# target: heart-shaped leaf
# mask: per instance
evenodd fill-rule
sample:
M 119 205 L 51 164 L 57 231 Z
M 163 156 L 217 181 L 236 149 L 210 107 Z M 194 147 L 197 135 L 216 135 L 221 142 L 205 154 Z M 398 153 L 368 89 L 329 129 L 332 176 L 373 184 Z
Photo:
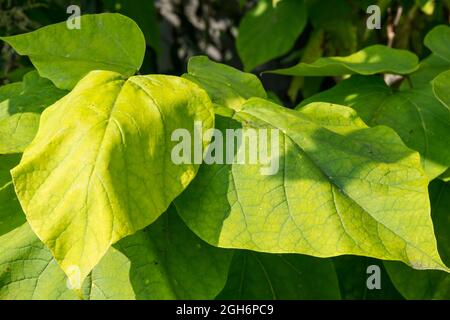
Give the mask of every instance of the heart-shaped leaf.
M 448 270 L 438 255 L 430 214 L 427 187 L 428 182 L 421 166 L 419 154 L 407 148 L 393 130 L 383 126 L 368 128 L 351 108 L 323 103 L 312 104 L 298 111 L 288 110 L 263 99 L 253 98 L 243 105 L 241 111 L 234 111 L 232 115 L 216 116 L 216 126 L 224 135 L 227 129 L 242 129 L 242 142 L 249 134 L 248 130 L 279 129 L 279 144 L 266 142 L 267 150 L 272 150 L 270 164 L 273 175 L 262 175 L 261 169 L 266 169 L 266 162 L 240 164 L 236 160 L 237 154 L 232 154 L 235 163 L 203 165 L 197 177 L 184 193 L 175 201 L 178 211 L 190 228 L 206 241 L 220 247 L 247 249 L 275 253 L 299 253 L 322 257 L 350 254 L 362 255 L 391 260 L 400 260 L 418 269 L 437 269 Z M 223 155 L 230 152 L 224 148 Z
M 64 271 L 70 275 L 70 270 L 78 269 L 82 280 L 91 271 L 112 244 L 152 223 L 164 212 L 172 201 L 192 180 L 198 168 L 197 164 L 175 164 L 171 159 L 172 148 L 178 143 L 170 139 L 175 129 L 186 130 L 192 136 L 200 129 L 207 130 L 213 126 L 214 119 L 211 101 L 204 91 L 190 81 L 178 77 L 157 75 L 132 77 L 126 80 L 119 74 L 109 71 L 95 71 L 90 73 L 76 86 L 72 92 L 43 112 L 37 136 L 26 150 L 20 163 L 12 172 L 16 191 L 31 227 L 49 248 Z M 204 148 L 209 141 L 200 141 Z M 197 121 L 202 123 L 200 127 L 195 126 Z

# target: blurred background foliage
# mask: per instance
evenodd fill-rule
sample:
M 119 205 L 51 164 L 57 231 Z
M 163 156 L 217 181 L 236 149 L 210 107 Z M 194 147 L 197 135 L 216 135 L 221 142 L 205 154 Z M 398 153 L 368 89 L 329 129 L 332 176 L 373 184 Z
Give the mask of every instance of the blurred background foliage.
M 148 48 L 141 73 L 160 73 L 181 75 L 185 70 L 190 56 L 204 54 L 217 61 L 258 74 L 265 70 L 287 67 L 300 62 L 311 62 L 321 56 L 344 56 L 375 43 L 411 50 L 421 58 L 430 54 L 423 44 L 424 35 L 436 25 L 448 23 L 450 18 L 450 0 L 213 0 L 93 0 L 89 1 L 53 0 L 0 0 L 0 36 L 11 35 L 32 31 L 46 25 L 66 20 L 69 15 L 66 10 L 70 4 L 80 5 L 82 14 L 106 12 L 119 12 L 134 19 L 144 32 Z M 287 77 L 264 74 L 262 80 L 267 90 L 275 94 L 288 106 L 292 106 L 307 97 L 334 84 L 334 79 Z M 16 55 L 10 47 L 2 43 L 0 65 L 0 82 L 5 83 L 18 81 L 32 67 L 27 58 Z M 381 9 L 381 29 L 369 30 L 366 26 L 368 5 L 377 4 Z

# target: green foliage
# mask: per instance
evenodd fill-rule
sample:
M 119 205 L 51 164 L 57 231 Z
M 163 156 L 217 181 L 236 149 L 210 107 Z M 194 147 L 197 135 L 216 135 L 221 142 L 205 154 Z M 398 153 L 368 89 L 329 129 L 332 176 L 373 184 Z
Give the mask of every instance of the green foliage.
M 83 15 L 80 22 L 81 29 L 72 30 L 67 28 L 66 22 L 51 25 L 29 33 L 2 38 L 20 54 L 29 56 L 41 76 L 49 79 L 60 89 L 72 89 L 79 80 L 92 70 L 106 70 L 115 71 L 126 76 L 132 76 L 141 67 L 145 49 L 145 39 L 140 29 L 134 21 L 122 15 L 105 13 L 98 15 Z
M 304 63 L 302 62 L 291 68 L 269 71 L 273 73 L 285 75 L 306 76 L 339 76 L 349 74 L 355 74 L 370 75 L 380 73 L 409 74 L 417 69 L 418 59 L 415 55 L 407 51 L 395 49 L 380 45 L 373 45 L 349 56 L 343 57 L 328 57 L 320 58 L 312 63 Z
M 256 5 L 241 3 L 242 16 L 236 47 L 247 71 L 271 61 L 273 73 L 295 76 L 286 92 L 266 90 L 257 75 L 246 73 L 203 56 L 192 57 L 183 76 L 136 74 L 141 67 L 147 43 L 162 57 L 165 43 L 159 41 L 153 3 L 142 5 L 104 0 L 104 8 L 131 16 L 136 22 L 116 12 L 81 16 L 81 29 L 69 30 L 64 21 L 28 33 L 1 38 L 20 54 L 29 56 L 33 68 L 21 59 L 14 72 L 4 75 L 7 82 L 31 69 L 21 81 L 0 86 L 0 299 L 449 299 L 449 262 L 450 74 L 449 27 L 433 20 L 444 8 L 425 0 L 404 6 L 410 16 L 424 14 L 432 30 L 416 42 L 432 51 L 422 52 L 383 46 L 374 32 L 360 31 L 355 13 L 365 10 L 365 4 L 349 0 L 334 11 L 323 10 L 334 1 L 259 0 Z M 179 144 L 172 134 L 179 130 L 196 139 L 185 151 L 199 161 L 176 163 L 172 153 Z M 368 266 L 380 266 L 383 290 L 369 290 L 366 284 Z M 237 162 L 240 156 L 249 156 L 252 148 L 260 155 L 266 147 L 268 163 Z M 228 142 L 218 140 L 233 128 L 243 142 L 228 153 Z M 402 20 L 399 43 L 409 43 L 414 33 L 407 21 Z M 288 95 L 292 101 L 310 94 L 294 110 L 283 106 Z M 251 140 L 254 133 L 268 137 L 266 145 Z M 398 75 L 401 83 L 390 82 L 386 73 Z M 295 67 L 285 68 L 287 63 L 300 61 Z
M 355 109 L 365 122 L 371 126 L 385 125 L 395 129 L 407 146 L 421 153 L 424 168 L 429 178 L 433 179 L 438 176 L 450 166 L 450 136 L 446 133 L 450 132 L 450 121 L 442 121 L 449 118 L 449 110 L 436 99 L 429 84 L 416 88 L 399 91 L 387 86 L 381 78 L 353 76 L 349 79 L 343 81 L 331 89 L 320 93 L 303 101 L 300 105 L 301 107 L 315 101 L 330 102 L 349 106 Z M 434 84 L 440 84 L 440 80 Z M 434 89 L 439 91 L 438 86 Z
M 161 75 L 131 77 L 127 80 L 117 73 L 109 71 L 93 71 L 83 78 L 71 92 L 44 112 L 38 134 L 24 153 L 20 164 L 12 172 L 17 193 L 32 228 L 50 249 L 58 262 L 66 273 L 75 268 L 80 271 L 81 279 L 85 278 L 106 252 L 110 245 L 155 221 L 167 208 L 172 201 L 189 183 L 195 175 L 198 165 L 177 165 L 171 161 L 171 152 L 176 142 L 170 141 L 172 131 L 183 128 L 194 133 L 194 121 L 203 121 L 204 131 L 213 126 L 213 117 L 209 99 L 204 92 L 190 82 L 181 78 Z
M 450 274 L 438 271 L 432 271 L 420 272 L 409 268 L 399 263 L 385 262 L 386 267 L 393 282 L 400 292 L 408 299 L 450 299 Z M 450 236 L 448 232 L 450 225 L 450 218 L 449 214 L 450 202 L 450 184 L 437 180 L 430 184 L 430 195 L 432 206 L 432 217 L 436 226 L 436 235 L 440 244 L 439 249 L 444 261 L 448 264 L 450 263 Z
M 259 0 L 258 5 L 244 16 L 239 27 L 239 33 L 236 44 L 240 56 L 244 64 L 245 71 L 249 71 L 262 64 L 272 59 L 280 56 L 286 53 L 291 49 L 299 35 L 302 33 L 307 21 L 306 7 L 303 0 L 283 0 L 276 3 L 269 0 Z

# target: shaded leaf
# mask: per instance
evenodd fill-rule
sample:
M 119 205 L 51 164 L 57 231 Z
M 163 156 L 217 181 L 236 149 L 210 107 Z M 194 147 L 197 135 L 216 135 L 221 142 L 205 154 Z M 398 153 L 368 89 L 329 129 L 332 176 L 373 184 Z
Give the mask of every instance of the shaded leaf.
M 57 89 L 49 80 L 40 77 L 36 71 L 32 71 L 24 76 L 23 82 L 19 83 L 15 83 L 0 87 L 0 154 L 19 153 L 23 151 L 33 139 L 38 129 L 40 116 L 43 110 L 65 95 L 66 91 Z
M 188 73 L 182 76 L 198 84 L 207 92 L 211 99 L 216 105 L 220 105 L 234 109 L 239 109 L 242 104 L 249 98 L 254 97 L 266 98 L 267 95 L 259 79 L 253 74 L 242 72 L 232 67 L 211 61 L 207 56 L 198 56 L 190 59 L 188 65 Z
M 86 279 L 78 292 L 70 289 L 66 276 L 44 244 L 38 239 L 27 223 L 3 236 L 0 236 L 0 299 L 83 299 L 87 300 L 114 299 L 211 299 L 224 287 L 231 258 L 231 251 L 211 247 L 200 240 L 188 229 L 174 211 L 163 215 L 157 222 L 144 230 L 124 239 L 110 249 Z
M 450 62 L 450 48 L 448 44 L 450 41 L 450 27 L 446 25 L 441 25 L 434 28 L 425 36 L 424 43 L 433 53 L 440 58 Z
M 400 136 L 407 146 L 420 152 L 425 170 L 430 180 L 438 176 L 450 166 L 450 126 L 450 111 L 434 97 L 430 85 L 403 91 L 396 91 L 391 89 L 378 77 L 368 77 L 354 76 L 349 79 L 343 81 L 331 89 L 320 93 L 302 102 L 299 107 L 318 101 L 334 103 L 349 106 L 356 110 L 363 120 L 370 126 L 385 125 L 394 129 Z
M 357 52 L 349 56 L 343 57 L 323 57 L 318 59 L 312 63 L 304 63 L 302 62 L 295 66 L 288 68 L 269 71 L 271 73 L 286 75 L 301 76 L 339 76 L 349 74 L 355 74 L 370 75 L 380 73 L 408 74 L 416 70 L 418 66 L 418 59 L 416 55 L 406 50 L 394 49 L 381 45 L 373 45 Z
M 285 300 L 318 299 L 339 299 L 340 297 L 338 281 L 332 264 L 330 260 L 322 259 L 299 255 L 279 255 L 253 252 L 249 251 L 236 251 L 233 260 L 227 284 L 224 289 L 218 297 L 218 299 L 249 300 L 271 300 L 281 299 Z
M 144 1 L 110 0 L 103 0 L 109 10 L 114 10 L 132 19 L 137 23 L 144 35 L 146 43 L 159 53 L 160 50 L 160 40 L 159 29 L 156 10 L 155 9 L 154 1 Z
M 265 168 L 266 164 L 221 164 L 203 165 L 196 178 L 182 195 L 175 200 L 178 211 L 191 229 L 207 242 L 220 247 L 246 249 L 275 253 L 299 253 L 322 257 L 350 254 L 364 255 L 384 259 L 403 261 L 418 269 L 432 268 L 447 270 L 438 256 L 429 209 L 427 179 L 421 167 L 419 155 L 406 147 L 394 131 L 386 127 L 368 128 L 351 108 L 325 103 L 312 104 L 299 112 L 286 109 L 262 99 L 253 98 L 231 115 L 216 116 L 216 127 L 223 133 L 228 129 L 243 128 L 242 137 L 251 129 L 276 128 L 280 130 L 278 154 L 271 154 L 272 159 L 279 160 L 279 170 L 273 175 L 262 175 L 260 169 Z M 269 154 L 272 147 L 269 143 Z
M 450 299 L 450 275 L 444 272 L 431 270 L 427 271 L 420 271 L 414 270 L 400 263 L 388 262 L 384 263 L 395 285 L 405 298 L 410 299 Z M 444 262 L 450 263 L 450 237 L 449 233 L 450 225 L 450 184 L 437 180 L 430 184 L 430 195 L 432 211 L 432 216 L 438 242 L 438 247 Z
M 106 70 L 118 72 L 125 76 L 131 76 L 141 67 L 145 50 L 145 40 L 141 31 L 134 21 L 122 15 L 114 13 L 105 13 L 93 15 L 82 15 L 80 21 L 81 29 L 69 29 L 65 22 L 50 25 L 29 33 L 19 35 L 0 38 L 8 43 L 21 55 L 28 55 L 41 76 L 50 79 L 59 89 L 72 89 L 78 81 L 91 71 L 96 70 Z
M 307 19 L 306 7 L 303 0 L 284 0 L 273 6 L 270 0 L 259 0 L 258 4 L 249 12 L 243 18 L 239 27 L 239 32 L 236 44 L 239 55 L 243 62 L 245 71 L 249 71 L 262 64 L 287 53 L 292 47 L 306 25 Z
M 433 91 L 437 99 L 443 103 L 447 108 L 447 109 L 450 114 L 450 71 L 447 71 L 442 73 L 435 78 L 432 82 L 433 87 Z M 450 123 L 450 118 L 449 121 Z
M 20 162 L 20 155 L 12 154 L 14 155 L 0 155 L 0 236 L 11 231 L 25 222 L 25 217 L 22 211 L 13 187 L 12 178 L 9 171 Z
M 383 262 L 379 260 L 371 258 L 354 256 L 341 256 L 333 258 L 333 262 L 338 276 L 341 294 L 344 300 L 399 300 L 403 298 L 393 285 L 383 265 Z M 381 289 L 369 289 L 367 285 L 367 280 L 372 274 L 370 271 L 368 274 L 368 267 L 375 266 L 380 267 L 380 283 Z

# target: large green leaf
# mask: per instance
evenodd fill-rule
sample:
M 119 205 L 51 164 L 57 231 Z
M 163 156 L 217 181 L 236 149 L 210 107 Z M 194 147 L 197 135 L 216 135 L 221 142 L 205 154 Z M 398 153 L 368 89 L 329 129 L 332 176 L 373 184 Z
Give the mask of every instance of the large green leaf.
M 392 280 L 397 288 L 403 295 L 406 299 L 450 299 L 450 275 L 444 272 L 431 270 L 427 271 L 420 271 L 414 270 L 400 263 L 389 262 L 385 262 L 386 267 Z M 432 216 L 435 227 L 438 243 L 439 250 L 443 259 L 447 264 L 450 263 L 450 184 L 437 180 L 430 184 L 430 193 L 432 212 Z
M 39 124 L 40 115 L 44 109 L 52 104 L 67 93 L 58 89 L 48 80 L 40 77 L 35 70 L 25 75 L 22 83 L 15 83 L 0 87 L 0 154 L 17 153 L 22 152 L 25 148 L 33 139 L 37 131 Z
M 12 172 L 16 191 L 31 227 L 50 249 L 67 274 L 72 268 L 79 268 L 83 279 L 88 274 L 113 243 L 155 221 L 167 208 L 172 201 L 192 180 L 198 168 L 197 164 L 175 164 L 171 158 L 172 148 L 178 143 L 170 139 L 175 129 L 185 129 L 194 137 L 194 130 L 212 128 L 214 120 L 211 102 L 205 92 L 192 82 L 178 77 L 157 75 L 132 77 L 125 81 L 120 74 L 109 71 L 93 71 L 80 81 L 72 92 L 43 112 L 37 136 L 26 150 L 20 164 Z M 195 128 L 198 120 L 203 127 Z M 208 141 L 203 141 L 204 148 Z
M 1 38 L 13 47 L 19 54 L 29 56 L 40 75 L 51 80 L 59 89 L 72 89 L 81 78 L 91 71 L 96 70 L 106 70 L 115 71 L 126 76 L 131 76 L 141 67 L 145 50 L 145 39 L 139 28 L 134 21 L 122 15 L 114 13 L 105 13 L 103 14 L 81 16 L 81 29 L 71 29 L 67 28 L 66 22 L 50 25 L 29 33 Z
M 20 155 L 13 154 L 11 155 L 0 155 L 0 236 L 16 228 L 24 223 L 25 219 L 13 187 L 11 173 L 10 175 L 10 170 L 20 162 Z
M 425 36 L 424 43 L 435 55 L 445 60 L 450 63 L 450 48 L 448 44 L 450 43 L 450 27 L 447 25 L 441 25 L 434 28 Z
M 333 258 L 333 261 L 339 281 L 341 295 L 343 300 L 396 300 L 403 299 L 402 295 L 397 291 L 385 269 L 382 261 L 372 258 L 346 255 Z M 372 274 L 369 268 L 371 266 L 375 266 L 379 267 L 379 270 L 380 289 L 369 289 L 367 285 L 367 281 Z
M 363 255 L 391 260 L 401 260 L 418 269 L 447 269 L 439 258 L 431 220 L 427 188 L 427 179 L 420 164 L 419 154 L 407 148 L 393 130 L 383 126 L 368 128 L 351 108 L 323 103 L 313 104 L 298 111 L 289 110 L 262 99 L 252 98 L 231 116 L 216 116 L 216 127 L 222 132 L 231 128 L 244 128 L 243 135 L 251 128 L 276 128 L 280 130 L 279 156 L 272 153 L 272 158 L 279 160 L 279 170 L 273 175 L 262 175 L 260 169 L 265 168 L 267 164 L 221 164 L 203 165 L 196 178 L 188 188 L 175 202 L 179 212 L 190 228 L 206 241 L 216 246 L 247 249 L 275 253 L 299 253 L 322 257 L 350 254 Z
M 213 62 L 204 56 L 198 56 L 190 59 L 188 65 L 188 73 L 182 76 L 196 83 L 206 90 L 211 99 L 215 104 L 224 106 L 238 110 L 243 103 L 249 98 L 254 97 L 266 98 L 267 95 L 259 79 L 254 75 L 249 73 L 245 73 L 234 68 L 223 64 Z
M 404 50 L 390 48 L 382 45 L 373 45 L 346 57 L 326 57 L 320 58 L 312 63 L 300 63 L 295 66 L 289 68 L 270 71 L 269 72 L 283 75 L 304 76 L 339 76 L 349 74 L 354 74 L 371 75 L 380 73 L 408 74 L 418 69 L 418 59 L 416 55 L 408 51 Z
M 84 299 L 88 300 L 107 299 L 213 299 L 224 286 L 231 258 L 231 251 L 211 247 L 200 240 L 186 227 L 174 211 L 163 215 L 155 224 L 124 239 L 110 249 L 84 282 L 80 291 L 71 290 L 67 278 L 49 251 L 26 224 L 5 235 L 0 237 L 0 299 Z
M 239 55 L 243 62 L 245 70 L 249 71 L 260 65 L 286 53 L 291 49 L 306 25 L 307 19 L 306 7 L 303 0 L 286 0 L 280 1 L 275 7 L 270 0 L 259 0 L 258 4 L 249 12 L 243 18 L 239 27 L 239 32 L 236 45 Z
M 236 251 L 230 271 L 228 281 L 224 289 L 218 297 L 218 299 L 231 299 L 235 300 L 246 299 L 270 300 L 281 299 L 285 300 L 314 299 L 340 299 L 339 287 L 335 271 L 330 260 L 298 255 L 279 255 L 253 252 L 249 251 Z
M 393 90 L 386 85 L 383 80 L 377 77 L 368 77 L 355 76 L 343 81 L 331 89 L 320 93 L 302 102 L 299 107 L 318 101 L 334 103 L 349 106 L 355 109 L 364 121 L 371 126 L 384 125 L 391 127 L 398 133 L 407 146 L 421 153 L 424 167 L 430 180 L 438 176 L 450 166 L 450 126 L 450 111 L 433 96 L 430 84 L 408 90 L 400 91 Z

